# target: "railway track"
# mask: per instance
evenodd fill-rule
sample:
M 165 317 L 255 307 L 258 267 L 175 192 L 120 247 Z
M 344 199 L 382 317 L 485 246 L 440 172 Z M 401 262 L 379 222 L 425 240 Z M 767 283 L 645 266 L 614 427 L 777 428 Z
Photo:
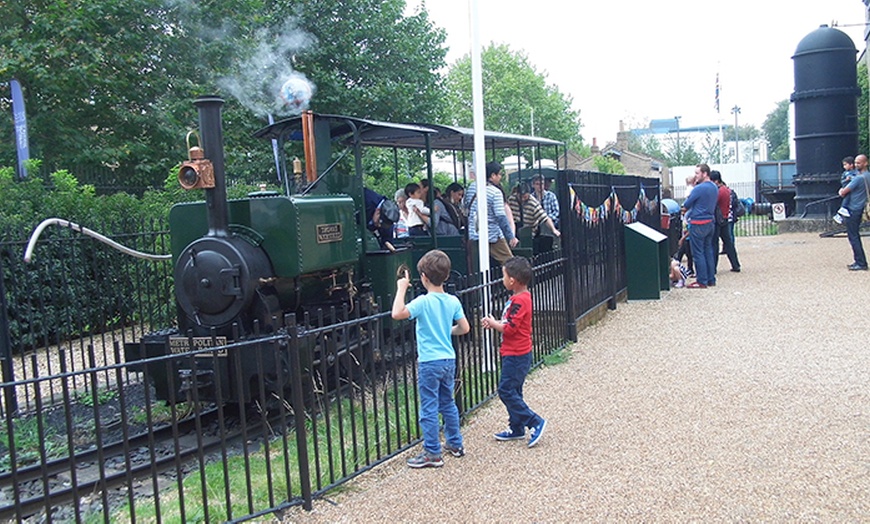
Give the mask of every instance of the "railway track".
M 194 465 L 204 463 L 208 455 L 226 453 L 246 440 L 259 437 L 270 423 L 240 423 L 238 418 L 227 417 L 215 407 L 179 421 L 105 445 L 96 445 L 67 458 L 45 461 L 39 465 L 16 469 L 0 474 L 0 490 L 7 495 L 0 502 L 0 519 L 22 521 L 39 514 L 49 515 L 61 506 L 78 503 L 83 497 L 102 498 L 102 508 L 111 508 L 110 493 L 114 490 L 127 488 L 125 498 L 133 498 L 145 493 L 159 492 L 161 476 L 171 474 L 173 478 L 180 477 Z M 213 435 L 202 429 L 215 424 L 223 427 Z

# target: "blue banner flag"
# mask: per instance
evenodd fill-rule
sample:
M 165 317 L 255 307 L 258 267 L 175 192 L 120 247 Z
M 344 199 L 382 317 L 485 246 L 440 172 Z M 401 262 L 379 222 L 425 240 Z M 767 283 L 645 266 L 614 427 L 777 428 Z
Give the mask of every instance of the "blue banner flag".
M 28 134 L 24 99 L 20 84 L 17 80 L 13 79 L 10 82 L 12 98 L 12 105 L 15 133 L 18 162 L 18 174 L 19 178 L 24 179 L 27 175 L 25 165 L 29 158 Z

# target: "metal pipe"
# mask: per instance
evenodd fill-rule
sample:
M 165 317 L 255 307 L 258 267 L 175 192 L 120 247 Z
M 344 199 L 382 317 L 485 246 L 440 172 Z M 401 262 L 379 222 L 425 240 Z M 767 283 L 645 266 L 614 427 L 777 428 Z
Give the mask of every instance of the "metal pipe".
M 203 147 L 206 156 L 214 165 L 215 187 L 205 190 L 209 229 L 207 235 L 217 237 L 228 237 L 228 212 L 226 182 L 221 116 L 221 108 L 225 101 L 217 96 L 201 96 L 194 103 L 199 111 L 199 124 Z

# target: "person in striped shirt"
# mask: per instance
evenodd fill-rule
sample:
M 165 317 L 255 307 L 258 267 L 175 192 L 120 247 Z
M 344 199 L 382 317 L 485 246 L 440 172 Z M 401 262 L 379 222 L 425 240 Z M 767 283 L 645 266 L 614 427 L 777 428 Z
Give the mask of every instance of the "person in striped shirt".
M 533 251 L 534 255 L 553 250 L 554 237 L 559 237 L 560 233 L 553 221 L 545 211 L 540 203 L 531 193 L 531 189 L 527 182 L 523 182 L 518 185 L 512 193 L 508 200 L 515 221 L 524 226 L 533 229 Z

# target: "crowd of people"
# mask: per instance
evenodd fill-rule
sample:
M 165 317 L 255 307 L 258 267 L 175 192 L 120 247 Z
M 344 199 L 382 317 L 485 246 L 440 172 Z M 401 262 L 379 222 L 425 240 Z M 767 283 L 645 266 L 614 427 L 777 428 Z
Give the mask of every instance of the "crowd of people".
M 415 236 L 430 236 L 433 229 L 436 236 L 462 236 L 475 241 L 479 239 L 474 171 L 470 171 L 471 179 L 467 189 L 457 182 L 449 184 L 443 192 L 437 187 L 430 188 L 434 193 L 430 206 L 428 179 L 410 183 L 396 191 L 392 201 L 366 188 L 366 204 L 368 227 L 379 239 L 383 247 L 392 249 L 396 241 Z M 500 265 L 513 256 L 513 250 L 518 244 L 517 231 L 524 226 L 532 230 L 533 248 L 534 255 L 553 249 L 555 239 L 561 236 L 559 229 L 559 205 L 555 194 L 548 189 L 549 183 L 542 175 L 516 184 L 510 194 L 506 194 L 502 184 L 504 169 L 500 162 L 486 163 L 486 195 L 488 235 L 492 265 Z M 392 213 L 387 217 L 386 209 Z
M 671 280 L 674 287 L 703 288 L 715 286 L 719 255 L 727 255 L 732 272 L 740 272 L 741 268 L 735 244 L 734 226 L 738 219 L 738 201 L 735 193 L 725 183 L 720 172 L 712 169 L 706 164 L 697 164 L 694 175 L 686 179 L 687 193 L 682 206 L 684 229 L 671 263 Z M 843 170 L 839 194 L 843 201 L 833 219 L 837 224 L 844 225 L 853 255 L 853 262 L 846 267 L 851 271 L 868 271 L 868 263 L 861 239 L 860 228 L 870 192 L 870 177 L 868 173 L 868 156 L 860 154 L 855 157 L 847 156 L 842 161 Z M 695 282 L 687 283 L 688 277 L 695 277 Z M 719 252 L 720 240 L 722 247 Z
M 732 272 L 740 273 L 741 268 L 735 244 L 734 226 L 738 219 L 738 201 L 735 193 L 725 183 L 720 172 L 703 163 L 696 166 L 694 176 L 687 179 L 687 196 L 682 206 L 684 230 L 679 243 L 679 248 L 671 264 L 671 279 L 674 286 L 700 289 L 715 286 L 719 255 L 723 254 L 727 256 Z M 695 277 L 695 282 L 686 284 L 687 277 Z M 683 266 L 682 261 L 685 255 L 687 264 Z M 721 240 L 722 251 L 718 248 Z

